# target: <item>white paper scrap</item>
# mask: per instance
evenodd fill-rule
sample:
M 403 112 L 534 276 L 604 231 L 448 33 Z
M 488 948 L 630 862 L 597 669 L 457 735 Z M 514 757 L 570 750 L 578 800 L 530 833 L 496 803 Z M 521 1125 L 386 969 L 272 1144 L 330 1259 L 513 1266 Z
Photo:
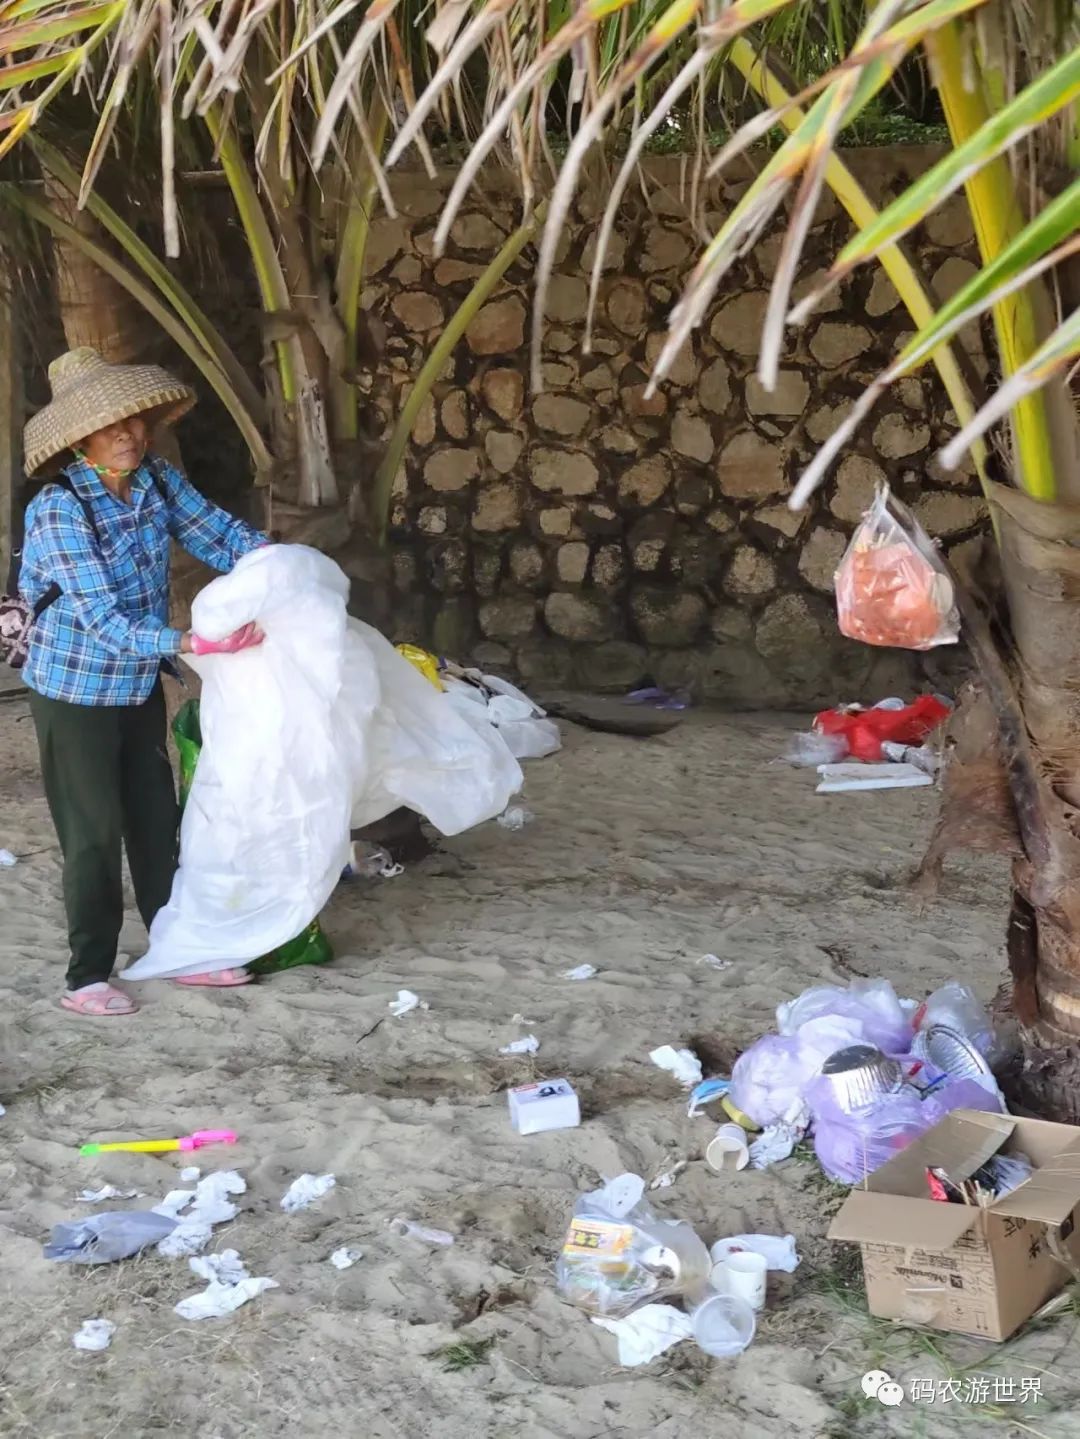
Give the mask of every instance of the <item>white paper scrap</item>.
M 635 1367 L 649 1362 L 676 1344 L 692 1337 L 693 1329 L 690 1317 L 682 1311 L 669 1304 L 647 1304 L 622 1319 L 609 1319 L 594 1316 L 592 1322 L 616 1336 L 618 1344 L 618 1359 L 620 1364 L 627 1367 Z
M 540 1045 L 535 1035 L 531 1034 L 518 1039 L 499 1049 L 499 1054 L 504 1056 L 525 1055 L 531 1055 L 538 1052 Z
M 84 1321 L 79 1331 L 74 1334 L 72 1340 L 73 1346 L 77 1349 L 90 1352 L 101 1352 L 109 1347 L 113 1335 L 116 1331 L 116 1325 L 107 1319 L 97 1318 Z
M 654 1064 L 673 1075 L 683 1087 L 689 1089 L 701 1081 L 702 1077 L 701 1061 L 690 1049 L 675 1050 L 671 1045 L 664 1045 L 652 1051 L 649 1057 Z
M 280 1202 L 280 1206 L 286 1213 L 294 1213 L 304 1209 L 323 1196 L 336 1185 L 336 1177 L 330 1173 L 319 1176 L 306 1173 L 294 1180 Z

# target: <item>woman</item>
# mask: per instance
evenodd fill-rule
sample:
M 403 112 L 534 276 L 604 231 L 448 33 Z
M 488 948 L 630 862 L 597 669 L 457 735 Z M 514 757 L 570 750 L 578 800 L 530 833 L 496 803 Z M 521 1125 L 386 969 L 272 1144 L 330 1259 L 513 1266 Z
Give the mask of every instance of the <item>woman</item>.
M 265 536 L 206 501 L 175 468 L 147 452 L 148 439 L 158 425 L 176 420 L 195 403 L 194 392 L 155 366 L 108 365 L 92 348 L 79 348 L 61 356 L 48 368 L 53 400 L 25 426 L 26 473 L 31 476 L 63 465 L 63 480 L 44 487 L 28 507 L 19 590 L 31 608 L 53 595 L 32 626 L 24 675 L 37 736 L 47 799 L 63 856 L 63 886 L 71 952 L 62 1007 L 86 1016 L 132 1015 L 138 1008 L 127 993 L 110 982 L 123 918 L 122 848 L 126 850 L 138 907 L 147 928 L 170 895 L 177 859 L 177 800 L 167 751 L 166 712 L 160 672 L 180 653 L 232 653 L 262 641 L 254 625 L 216 643 L 168 626 L 170 540 L 219 572 L 229 572 L 243 555 L 268 542 Z M 234 969 L 176 980 L 186 985 L 232 986 L 250 982 L 246 970 Z

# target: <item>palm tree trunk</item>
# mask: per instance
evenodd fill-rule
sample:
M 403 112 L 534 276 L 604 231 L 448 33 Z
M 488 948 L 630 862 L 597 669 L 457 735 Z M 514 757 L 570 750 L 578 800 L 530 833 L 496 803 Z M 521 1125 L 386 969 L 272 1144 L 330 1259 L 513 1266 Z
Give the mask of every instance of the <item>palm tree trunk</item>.
M 1035 857 L 1025 841 L 1026 857 L 1015 868 L 1016 893 L 1009 939 L 1015 1010 L 1027 1034 L 1045 1048 L 1080 1042 L 1080 506 L 1039 502 L 1014 489 L 994 486 L 991 493 L 1019 673 L 1024 722 L 1042 779 L 1040 806 L 1045 824 L 1046 845 L 1043 853 Z M 1080 1107 L 1080 1093 L 1076 1095 L 1064 1101 Z

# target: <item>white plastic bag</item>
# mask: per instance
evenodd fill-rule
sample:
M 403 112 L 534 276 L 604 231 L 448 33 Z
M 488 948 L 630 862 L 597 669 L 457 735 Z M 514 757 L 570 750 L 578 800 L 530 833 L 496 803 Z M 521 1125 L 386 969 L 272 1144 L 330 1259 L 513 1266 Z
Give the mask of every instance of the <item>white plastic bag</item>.
M 476 684 L 452 675 L 443 675 L 443 681 L 447 695 L 455 706 L 464 714 L 482 714 L 496 730 L 516 759 L 542 758 L 561 749 L 561 737 L 558 725 L 546 717 L 546 713 L 525 694 L 509 682 L 490 675 L 480 676 L 480 683 Z
M 346 616 L 349 580 L 332 560 L 307 546 L 272 546 L 254 552 L 200 593 L 193 604 L 193 628 L 208 638 L 221 638 L 248 621 L 257 620 L 267 636 L 263 645 L 234 655 L 185 657 L 204 680 L 200 712 L 203 746 L 181 827 L 181 863 L 170 900 L 151 926 L 149 953 L 125 971 L 125 978 L 142 979 L 211 971 L 251 961 L 302 933 L 326 904 L 350 858 L 350 828 L 360 828 L 405 805 L 423 815 L 444 834 L 453 835 L 500 814 L 523 783 L 520 768 L 486 719 L 465 717 L 376 631 Z

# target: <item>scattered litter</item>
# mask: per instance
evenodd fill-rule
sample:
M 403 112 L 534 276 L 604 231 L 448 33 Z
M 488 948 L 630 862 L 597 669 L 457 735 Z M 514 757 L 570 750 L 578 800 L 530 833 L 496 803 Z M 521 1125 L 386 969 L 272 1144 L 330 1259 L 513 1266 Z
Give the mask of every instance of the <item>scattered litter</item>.
M 188 1166 L 181 1170 L 179 1176 L 182 1182 L 189 1183 L 193 1183 L 199 1180 L 201 1176 L 201 1170 L 199 1166 Z
M 528 1019 L 519 1013 L 515 1013 L 511 1019 L 511 1024 L 519 1026 L 532 1026 L 536 1021 Z
M 717 1241 L 711 1247 L 710 1253 L 714 1264 L 719 1263 L 731 1253 L 750 1252 L 760 1255 L 765 1259 L 770 1270 L 789 1273 L 794 1272 L 800 1262 L 794 1235 L 778 1236 L 759 1234 L 742 1234 Z
M 0 867 L 14 867 L 18 862 L 16 856 L 10 851 L 6 849 L 0 849 Z
M 497 823 L 503 828 L 510 831 L 519 831 L 534 820 L 534 814 L 527 809 L 519 806 L 514 806 L 507 809 L 497 817 Z
M 722 958 L 714 954 L 704 954 L 697 962 L 706 966 L 718 972 L 723 972 L 731 968 L 735 962 L 729 958 Z
M 329 1173 L 318 1176 L 306 1173 L 294 1180 L 280 1202 L 281 1209 L 288 1213 L 294 1213 L 309 1207 L 312 1203 L 326 1194 L 337 1184 L 335 1174 Z
M 440 667 L 440 678 L 450 703 L 472 721 L 483 716 L 496 730 L 517 760 L 542 758 L 561 749 L 559 726 L 528 696 L 507 681 L 466 668 L 444 659 Z
M 702 1079 L 701 1061 L 690 1049 L 675 1050 L 670 1044 L 654 1049 L 649 1056 L 652 1062 L 663 1070 L 672 1074 L 683 1087 L 689 1089 L 699 1083 Z
M 849 705 L 820 712 L 814 717 L 813 732 L 820 736 L 837 736 L 843 739 L 849 759 L 870 763 L 880 762 L 883 757 L 882 746 L 886 741 L 906 745 L 920 745 L 949 717 L 952 707 L 949 701 L 934 695 L 921 695 L 910 704 L 886 701 L 867 709 L 860 705 Z
M 848 755 L 848 741 L 842 734 L 823 734 L 812 730 L 793 734 L 783 757 L 790 765 L 803 768 L 817 768 L 822 765 L 839 763 Z
M 743 1301 L 756 1313 L 764 1309 L 766 1300 L 768 1263 L 765 1257 L 757 1252 L 746 1250 L 731 1250 L 715 1263 L 710 1278 L 711 1285 L 719 1293 Z
M 688 1161 L 680 1160 L 675 1163 L 671 1169 L 661 1172 L 650 1182 L 648 1187 L 650 1191 L 672 1187 L 681 1173 L 688 1167 Z
M 169 1192 L 153 1212 L 174 1218 L 177 1222 L 176 1229 L 158 1244 L 157 1253 L 164 1258 L 187 1258 L 200 1254 L 210 1240 L 214 1225 L 232 1220 L 239 1211 L 229 1196 L 246 1192 L 246 1181 L 235 1171 L 217 1171 L 200 1180 L 194 1190 L 177 1190 Z
M 933 775 L 923 769 L 907 763 L 857 764 L 820 764 L 817 772 L 822 776 L 815 793 L 823 794 L 886 789 L 922 787 L 934 784 Z
M 756 1170 L 764 1170 L 789 1158 L 809 1127 L 809 1114 L 803 1124 L 780 1121 L 765 1128 L 749 1147 L 749 1158 L 751 1167 Z
M 73 1335 L 72 1342 L 76 1349 L 91 1352 L 104 1351 L 109 1347 L 117 1326 L 107 1319 L 97 1318 L 84 1321 L 80 1329 Z
M 175 1304 L 174 1309 L 179 1316 L 192 1321 L 222 1317 L 232 1312 L 267 1290 L 279 1287 L 277 1281 L 266 1277 L 253 1278 L 248 1277 L 235 1284 L 228 1284 L 212 1280 L 205 1290 L 189 1296 Z
M 987 1060 L 994 1060 L 999 1047 L 987 1012 L 969 988 L 956 981 L 948 981 L 918 1006 L 912 1018 L 912 1024 L 916 1032 L 923 1032 L 934 1026 L 946 1026 L 972 1041 Z
M 382 877 L 384 871 L 392 867 L 394 863 L 391 853 L 383 847 L 369 847 L 361 841 L 352 842 L 350 861 L 343 872 L 343 879 Z
M 6 1110 L 4 1106 L 0 1103 L 0 1117 L 2 1117 L 6 1114 Z
M 136 1190 L 121 1190 L 110 1184 L 105 1184 L 98 1190 L 85 1189 L 76 1194 L 76 1202 L 92 1204 L 111 1199 L 120 1199 L 125 1200 L 144 1197 L 142 1193 Z
M 563 978 L 576 981 L 581 980 L 586 980 L 596 975 L 598 971 L 595 966 L 585 963 L 563 972 Z
M 669 1304 L 653 1303 L 645 1305 L 622 1319 L 593 1316 L 593 1322 L 617 1338 L 619 1363 L 626 1367 L 635 1367 L 649 1362 L 677 1344 L 693 1337 L 694 1330 L 691 1317 Z
M 211 1283 L 215 1282 L 228 1285 L 235 1285 L 248 1278 L 249 1274 L 235 1249 L 227 1249 L 218 1253 L 190 1258 L 188 1263 L 193 1273 Z
M 580 1122 L 580 1108 L 577 1095 L 566 1078 L 556 1078 L 515 1087 L 508 1091 L 508 1103 L 511 1122 L 516 1132 L 525 1135 L 578 1126 Z
M 43 1248 L 44 1257 L 51 1260 L 87 1264 L 112 1262 L 133 1256 L 149 1245 L 163 1240 L 174 1231 L 176 1220 L 155 1212 L 141 1211 L 115 1212 L 109 1211 L 71 1222 L 60 1223 L 53 1227 L 50 1240 Z
M 883 741 L 881 747 L 883 757 L 893 763 L 910 765 L 936 777 L 941 768 L 942 763 L 940 754 L 935 750 L 927 746 L 906 745 L 890 741 Z
M 504 1056 L 531 1055 L 538 1053 L 540 1044 L 535 1035 L 530 1034 L 513 1041 L 499 1049 L 499 1054 Z
M 690 704 L 689 698 L 682 692 L 670 693 L 658 687 L 647 687 L 632 691 L 624 696 L 622 703 L 645 706 L 659 710 L 669 710 L 680 711 L 689 708 Z
M 359 1249 L 354 1249 L 347 1246 L 342 1246 L 334 1251 L 329 1257 L 329 1263 L 338 1270 L 342 1271 L 351 1267 L 363 1257 L 363 1251 Z
M 713 1266 L 707 1249 L 689 1224 L 658 1219 L 644 1200 L 645 1183 L 641 1176 L 625 1173 L 606 1183 L 601 1189 L 584 1194 L 576 1202 L 556 1269 L 557 1291 L 565 1301 L 592 1314 L 621 1318 L 642 1304 L 705 1289 Z
M 420 999 L 418 995 L 406 989 L 402 989 L 398 991 L 396 1000 L 389 1002 L 388 1009 L 393 1017 L 400 1018 L 418 1008 L 425 1010 L 429 1008 L 428 1003 Z
M 753 1340 L 756 1328 L 756 1321 L 753 1309 L 743 1301 L 732 1295 L 712 1294 L 695 1307 L 691 1315 L 693 1337 L 700 1348 L 713 1358 L 732 1358 L 743 1352 Z
M 433 1246 L 448 1247 L 455 1243 L 455 1236 L 446 1231 L 424 1226 L 401 1216 L 398 1216 L 389 1221 L 389 1227 L 400 1236 L 413 1238 Z
M 706 1148 L 705 1157 L 709 1167 L 716 1172 L 741 1171 L 749 1165 L 750 1159 L 746 1132 L 736 1123 L 725 1123 L 719 1127 L 715 1135 Z
M 725 1077 L 717 1077 L 704 1080 L 694 1086 L 690 1094 L 688 1109 L 688 1117 L 692 1118 L 702 1111 L 703 1106 L 726 1095 L 730 1088 L 731 1080 Z

